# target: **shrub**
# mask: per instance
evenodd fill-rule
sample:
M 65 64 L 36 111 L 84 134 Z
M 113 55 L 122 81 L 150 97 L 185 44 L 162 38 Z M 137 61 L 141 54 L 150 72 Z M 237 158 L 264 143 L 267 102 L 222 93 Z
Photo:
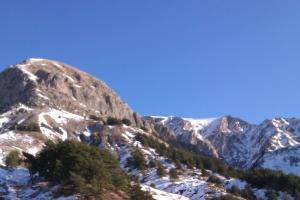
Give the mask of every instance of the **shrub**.
M 10 152 L 7 156 L 5 160 L 5 165 L 9 167 L 15 167 L 19 166 L 21 162 L 20 153 L 19 151 L 15 150 L 14 150 Z
M 125 118 L 123 119 L 119 119 L 111 117 L 108 117 L 106 121 L 106 124 L 109 125 L 113 126 L 116 125 L 120 125 L 124 124 L 128 126 L 130 126 L 132 124 L 130 120 Z
M 36 123 L 31 123 L 29 124 L 24 124 L 26 125 L 21 124 L 17 124 L 13 125 L 11 129 L 15 130 L 24 131 L 40 131 L 40 128 L 38 124 Z
M 157 161 L 153 159 L 152 158 L 148 164 L 148 166 L 149 168 L 153 168 L 157 167 Z
M 130 120 L 125 118 L 121 120 L 122 124 L 124 124 L 128 126 L 130 126 L 132 124 Z
M 167 173 L 164 167 L 161 162 L 158 162 L 157 170 L 157 174 L 159 177 L 163 177 L 167 175 Z
M 277 200 L 278 198 L 278 194 L 276 192 L 272 190 L 268 190 L 265 195 L 266 196 L 268 200 Z
M 213 175 L 209 176 L 209 177 L 207 181 L 213 183 L 218 184 L 218 185 L 222 184 L 222 181 L 217 177 Z
M 97 121 L 102 121 L 102 118 L 95 115 L 91 115 L 90 114 L 89 119 Z
M 108 117 L 107 121 L 106 122 L 107 125 L 111 125 L 112 126 L 117 125 L 121 125 L 122 124 L 122 120 L 116 119 L 118 118 Z
M 239 199 L 231 195 L 226 195 L 218 197 L 217 196 L 216 200 L 239 200 Z
M 144 156 L 139 149 L 135 149 L 132 153 L 131 155 L 132 156 L 127 159 L 127 165 L 125 166 L 130 167 L 131 167 L 135 169 L 144 170 L 148 168 L 147 165 L 146 158 L 145 160 Z
M 130 199 L 133 200 L 154 200 L 152 196 L 149 191 L 142 191 L 140 186 L 139 184 L 135 184 L 131 186 L 130 191 Z
M 174 180 L 177 179 L 178 179 L 178 173 L 176 169 L 174 168 L 172 168 L 169 172 L 169 174 L 170 178 Z
M 230 190 L 231 193 L 237 195 L 241 194 L 240 193 L 239 187 L 237 185 L 233 185 Z

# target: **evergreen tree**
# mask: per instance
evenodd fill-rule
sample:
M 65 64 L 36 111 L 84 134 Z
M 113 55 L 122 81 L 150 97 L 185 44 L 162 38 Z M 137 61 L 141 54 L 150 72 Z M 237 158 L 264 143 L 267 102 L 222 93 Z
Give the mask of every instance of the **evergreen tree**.
M 158 164 L 157 170 L 157 174 L 159 177 L 163 177 L 167 175 L 167 173 L 164 167 L 160 161 Z
M 127 165 L 125 166 L 129 167 L 133 167 L 135 169 L 143 170 L 147 169 L 147 164 L 146 160 L 144 156 L 139 149 L 136 148 L 133 152 L 132 151 L 131 158 L 130 156 L 127 160 Z

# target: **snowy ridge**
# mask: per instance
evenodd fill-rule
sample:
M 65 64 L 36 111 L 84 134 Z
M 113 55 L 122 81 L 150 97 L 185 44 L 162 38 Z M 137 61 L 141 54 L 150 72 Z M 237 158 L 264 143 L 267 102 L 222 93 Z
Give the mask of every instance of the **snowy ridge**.
M 231 165 L 243 168 L 249 168 L 254 166 L 258 167 L 260 166 L 277 170 L 281 170 L 286 173 L 294 173 L 300 176 L 300 156 L 299 152 L 300 144 L 300 119 L 292 118 L 276 118 L 272 120 L 267 120 L 258 125 L 254 125 L 235 117 L 227 116 L 221 118 L 203 119 L 195 119 L 176 117 L 150 117 L 156 124 L 161 124 L 173 131 L 174 135 L 179 141 L 192 144 L 198 144 L 194 141 L 205 142 L 211 149 L 211 154 L 221 158 Z M 200 151 L 207 151 L 207 147 L 197 145 Z M 148 116 L 144 119 L 149 120 Z

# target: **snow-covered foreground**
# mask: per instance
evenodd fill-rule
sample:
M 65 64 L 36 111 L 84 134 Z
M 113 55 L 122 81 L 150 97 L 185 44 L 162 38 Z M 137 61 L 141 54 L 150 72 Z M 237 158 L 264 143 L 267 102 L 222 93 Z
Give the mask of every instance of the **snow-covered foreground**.
M 60 200 L 73 200 L 77 199 L 73 196 L 67 197 L 62 197 L 54 198 L 53 196 L 58 187 L 59 186 L 53 187 L 49 187 L 40 183 L 35 185 L 31 185 L 29 171 L 24 168 L 0 168 L 0 197 L 6 200 L 29 200 L 33 199 L 38 200 L 53 200 L 51 199 Z

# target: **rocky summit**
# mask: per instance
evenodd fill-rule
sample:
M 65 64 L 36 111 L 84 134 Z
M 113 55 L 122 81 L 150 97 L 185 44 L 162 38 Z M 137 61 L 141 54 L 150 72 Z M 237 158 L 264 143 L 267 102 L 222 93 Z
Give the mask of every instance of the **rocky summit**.
M 55 61 L 43 59 L 28 59 L 19 64 L 13 65 L 0 74 L 0 108 L 2 113 L 17 105 L 22 104 L 29 107 L 40 108 L 53 108 L 62 109 L 69 112 L 78 113 L 85 116 L 92 115 L 109 116 L 119 118 L 126 118 L 134 122 L 133 111 L 120 98 L 116 93 L 103 82 L 77 69 L 65 64 Z

